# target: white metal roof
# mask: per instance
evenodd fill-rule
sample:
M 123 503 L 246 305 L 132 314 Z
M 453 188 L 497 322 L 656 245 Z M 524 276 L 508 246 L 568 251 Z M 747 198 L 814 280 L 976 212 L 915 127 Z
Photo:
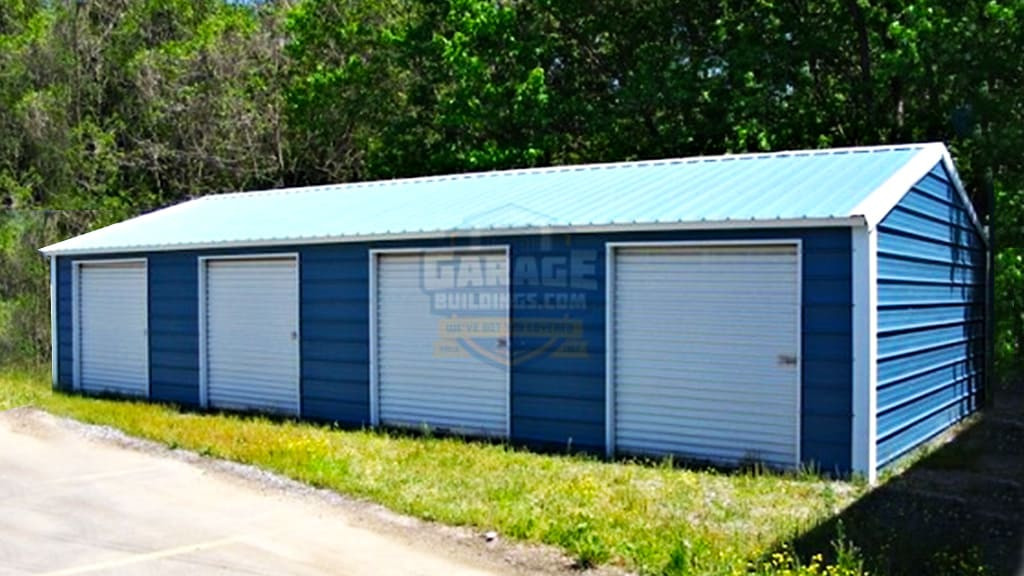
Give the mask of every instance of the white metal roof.
M 540 231 L 600 231 L 782 226 L 875 225 L 920 178 L 942 161 L 964 194 L 944 144 L 914 144 L 902 146 L 853 148 L 571 166 L 321 186 L 205 196 L 102 228 L 43 248 L 45 254 L 82 254 L 359 241 L 386 239 L 533 233 Z

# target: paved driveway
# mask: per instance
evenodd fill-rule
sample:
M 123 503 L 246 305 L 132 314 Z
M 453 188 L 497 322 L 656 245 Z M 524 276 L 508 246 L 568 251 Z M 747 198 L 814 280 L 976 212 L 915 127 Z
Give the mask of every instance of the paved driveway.
M 254 479 L 212 468 L 197 458 L 174 457 L 165 452 L 127 448 L 97 436 L 94 428 L 79 426 L 30 409 L 0 413 L 0 575 L 40 574 L 55 575 L 90 574 L 409 574 L 454 576 L 526 572 L 522 566 L 514 569 L 475 542 L 458 544 L 458 537 L 415 522 L 367 520 L 364 504 L 333 504 L 316 495 Z

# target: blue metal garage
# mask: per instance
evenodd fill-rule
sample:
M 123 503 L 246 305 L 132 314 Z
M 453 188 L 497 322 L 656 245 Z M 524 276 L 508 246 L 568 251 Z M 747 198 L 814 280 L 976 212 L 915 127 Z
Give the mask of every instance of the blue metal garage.
M 805 464 L 874 477 L 878 470 L 975 410 L 984 372 L 987 241 L 942 143 L 547 168 L 205 196 L 42 248 L 51 265 L 54 386 L 59 389 L 136 396 L 208 409 L 264 411 L 350 425 L 422 426 L 532 445 L 622 454 L 670 455 L 728 464 L 753 460 L 784 468 Z

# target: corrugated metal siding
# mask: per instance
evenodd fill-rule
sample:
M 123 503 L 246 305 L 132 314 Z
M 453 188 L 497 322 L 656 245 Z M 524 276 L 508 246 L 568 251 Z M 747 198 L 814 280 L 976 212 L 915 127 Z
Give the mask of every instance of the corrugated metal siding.
M 985 248 L 943 166 L 939 164 L 900 201 L 878 227 L 878 463 L 880 468 L 976 410 L 984 363 L 984 300 Z
M 294 258 L 260 259 L 213 260 L 206 262 L 205 321 L 206 378 L 209 407 L 239 410 L 259 410 L 299 416 L 298 264 Z
M 156 253 L 149 256 L 149 313 L 151 397 L 155 400 L 193 407 L 199 405 L 198 324 L 198 265 L 194 255 L 185 253 Z
M 573 347 L 557 340 L 558 353 L 531 355 L 540 339 L 512 334 L 512 436 L 515 441 L 542 448 L 604 450 L 605 348 L 604 246 L 606 241 L 722 240 L 768 238 L 800 238 L 803 242 L 803 255 L 802 454 L 805 461 L 814 461 L 825 470 L 849 470 L 850 458 L 851 392 L 851 337 L 850 234 L 848 228 L 759 231 L 726 231 L 677 233 L 589 234 L 501 237 L 475 241 L 511 246 L 513 301 L 542 294 L 567 297 L 578 291 L 587 294 L 583 305 L 566 311 L 540 306 L 513 305 L 513 326 L 538 319 L 565 320 L 578 324 L 579 332 Z M 461 238 L 457 241 L 352 243 L 300 247 L 303 417 L 358 426 L 369 422 L 369 308 L 368 249 L 410 246 L 465 245 L 475 243 Z M 192 370 L 198 358 L 198 318 L 188 294 L 199 294 L 195 274 L 197 251 L 150 254 L 152 363 L 154 372 L 154 398 L 160 389 L 198 399 L 198 374 Z M 579 252 L 592 254 L 594 289 L 576 290 L 570 284 L 539 286 L 527 282 L 529 267 L 515 265 L 517 261 L 538 263 L 546 257 L 565 258 Z M 58 258 L 59 371 L 61 382 L 70 385 L 70 258 Z M 174 354 L 182 354 L 181 373 L 157 376 L 157 365 L 177 366 Z M 152 316 L 159 309 L 171 327 L 166 328 Z M 242 249 L 201 254 L 252 253 Z M 173 392 L 168 386 L 171 381 L 181 383 Z M 164 289 L 164 281 L 175 280 Z
M 58 377 L 57 388 L 61 390 L 71 390 L 73 386 L 73 337 L 72 262 L 70 258 L 57 257 L 57 323 L 58 335 L 57 339 L 58 355 Z
M 621 247 L 615 251 L 613 320 L 615 445 L 617 452 L 649 454 L 673 454 L 721 462 L 760 461 L 783 468 L 798 465 L 799 435 L 799 248 L 793 245 L 758 246 L 702 245 L 663 247 Z
M 848 230 L 826 231 L 803 235 L 802 318 L 803 331 L 801 419 L 802 423 L 802 458 L 804 462 L 814 462 L 826 471 L 846 471 L 850 469 L 852 409 L 852 331 L 851 236 Z
M 512 437 L 518 441 L 537 447 L 562 451 L 569 449 L 603 451 L 605 430 L 604 331 L 605 302 L 604 285 L 604 244 L 610 237 L 598 235 L 553 235 L 509 238 L 502 241 L 511 245 L 512 320 L 514 328 L 512 338 Z M 566 325 L 576 332 L 569 337 L 547 337 L 533 327 Z M 557 274 L 544 274 L 542 269 L 546 258 L 548 262 L 566 263 L 565 282 L 557 281 Z M 558 305 L 573 296 L 585 298 L 567 306 Z M 573 256 L 587 261 L 573 267 L 570 262 Z M 544 298 L 554 299 L 554 305 L 546 305 Z M 535 354 L 538 349 L 544 349 L 547 353 Z
M 369 424 L 369 289 L 367 249 L 366 245 L 303 246 L 301 253 L 302 400 L 303 416 L 312 419 L 344 423 L 357 426 Z

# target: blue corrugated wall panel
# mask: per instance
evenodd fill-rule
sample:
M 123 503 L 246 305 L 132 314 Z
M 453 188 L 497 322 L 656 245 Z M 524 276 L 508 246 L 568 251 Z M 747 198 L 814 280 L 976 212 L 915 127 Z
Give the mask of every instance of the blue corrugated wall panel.
M 302 409 L 304 417 L 357 425 L 369 424 L 369 271 L 366 246 L 353 244 L 303 247 L 300 251 L 301 288 L 302 376 Z
M 153 253 L 148 256 L 150 366 L 151 399 L 188 406 L 196 406 L 199 402 L 198 388 L 199 384 L 198 291 L 198 266 L 194 255 L 183 253 Z
M 72 389 L 73 375 L 73 365 L 72 350 L 73 346 L 72 323 L 72 313 L 71 259 L 64 257 L 57 257 L 57 325 L 58 333 L 57 344 L 58 378 L 56 385 L 58 389 L 67 390 Z
M 851 392 L 851 282 L 850 234 L 847 228 L 784 230 L 559 235 L 358 244 L 334 244 L 257 250 L 261 253 L 300 252 L 301 288 L 302 403 L 304 417 L 361 426 L 369 422 L 369 248 L 477 245 L 506 245 L 510 248 L 513 309 L 512 366 L 512 436 L 515 441 L 544 448 L 603 450 L 605 435 L 605 242 L 612 241 L 733 240 L 799 238 L 803 246 L 802 455 L 825 470 L 848 471 L 850 466 Z M 192 406 L 198 402 L 198 298 L 197 257 L 201 254 L 253 253 L 253 250 L 149 253 L 151 378 L 154 398 Z M 70 384 L 70 262 L 60 258 L 59 281 L 66 304 L 59 307 L 62 346 L 61 375 Z M 530 336 L 523 331 L 531 321 L 567 321 L 578 328 L 571 338 Z
M 944 166 L 940 164 L 915 185 L 878 227 L 878 465 L 882 467 L 976 410 L 984 366 L 985 246 Z

